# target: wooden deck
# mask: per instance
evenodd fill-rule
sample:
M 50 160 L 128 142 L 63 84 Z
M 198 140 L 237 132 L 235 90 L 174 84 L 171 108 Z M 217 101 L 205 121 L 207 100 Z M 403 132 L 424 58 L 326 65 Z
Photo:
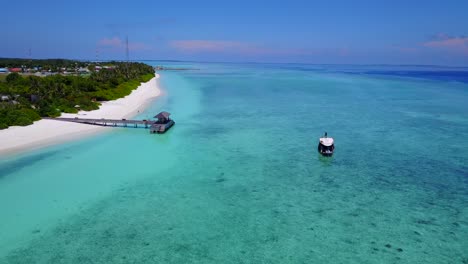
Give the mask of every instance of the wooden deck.
M 103 126 L 126 127 L 143 128 L 147 128 L 153 125 L 158 121 L 154 120 L 137 120 L 115 119 L 99 119 L 77 118 L 48 118 L 46 117 L 42 119 L 70 122 L 85 124 Z
M 172 127 L 176 123 L 171 119 L 169 117 L 170 113 L 166 112 L 162 112 L 155 116 L 156 120 L 138 120 L 116 119 L 109 119 L 101 118 L 103 119 L 81 118 L 77 117 L 73 118 L 65 118 L 61 117 L 57 118 L 44 118 L 42 119 L 51 120 L 69 122 L 101 126 L 123 127 L 146 128 L 150 128 L 150 133 L 164 133 Z

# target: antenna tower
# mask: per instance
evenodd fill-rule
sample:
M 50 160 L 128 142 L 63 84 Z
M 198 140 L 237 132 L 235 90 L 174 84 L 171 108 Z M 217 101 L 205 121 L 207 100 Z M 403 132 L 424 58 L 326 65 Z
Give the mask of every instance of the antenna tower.
M 129 49 L 128 36 L 126 36 L 126 60 L 128 64 L 129 61 Z
M 95 53 L 96 60 L 95 58 L 97 64 L 99 61 L 99 50 L 97 46 L 96 48 L 96 55 Z
M 126 70 L 127 80 L 129 77 L 129 51 L 128 36 L 126 36 Z

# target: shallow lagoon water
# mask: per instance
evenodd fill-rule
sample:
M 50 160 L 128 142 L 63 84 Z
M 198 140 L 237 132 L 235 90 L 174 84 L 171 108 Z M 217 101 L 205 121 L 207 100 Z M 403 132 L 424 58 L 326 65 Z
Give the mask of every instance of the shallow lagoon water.
M 365 74 L 370 69 L 347 71 L 320 65 L 321 70 L 280 65 L 193 64 L 200 71 L 162 72 L 163 96 L 140 116 L 145 118 L 162 109 L 172 112 L 177 125 L 165 135 L 150 135 L 143 129 L 121 129 L 96 137 L 14 157 L 0 163 L 0 203 L 2 214 L 0 222 L 0 263 L 466 263 L 468 259 L 468 162 L 468 87 L 466 83 L 452 80 L 392 74 Z M 336 154 L 331 158 L 322 158 L 316 153 L 317 139 L 325 130 L 336 139 Z

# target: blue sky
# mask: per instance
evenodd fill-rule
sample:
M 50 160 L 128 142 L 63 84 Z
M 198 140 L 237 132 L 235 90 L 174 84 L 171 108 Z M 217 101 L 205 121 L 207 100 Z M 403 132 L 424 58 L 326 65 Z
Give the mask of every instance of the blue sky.
M 131 59 L 160 59 L 216 61 L 251 62 L 344 63 L 349 64 L 426 64 L 468 66 L 468 0 L 427 0 L 385 1 L 381 0 L 277 1 L 205 1 L 201 0 L 193 1 L 29 1 L 6 1 L 1 4 L 3 25 L 0 44 L 0 57 L 27 57 L 29 48 L 33 58 L 56 58 L 95 59 L 98 52 L 99 59 L 125 59 L 125 39 L 128 35 Z

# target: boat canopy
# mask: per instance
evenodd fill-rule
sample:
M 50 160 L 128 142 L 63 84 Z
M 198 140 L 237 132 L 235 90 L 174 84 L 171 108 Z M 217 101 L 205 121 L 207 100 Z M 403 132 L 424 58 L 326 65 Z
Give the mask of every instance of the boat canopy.
M 320 144 L 324 145 L 325 146 L 330 146 L 334 144 L 334 142 L 333 138 L 320 138 Z

